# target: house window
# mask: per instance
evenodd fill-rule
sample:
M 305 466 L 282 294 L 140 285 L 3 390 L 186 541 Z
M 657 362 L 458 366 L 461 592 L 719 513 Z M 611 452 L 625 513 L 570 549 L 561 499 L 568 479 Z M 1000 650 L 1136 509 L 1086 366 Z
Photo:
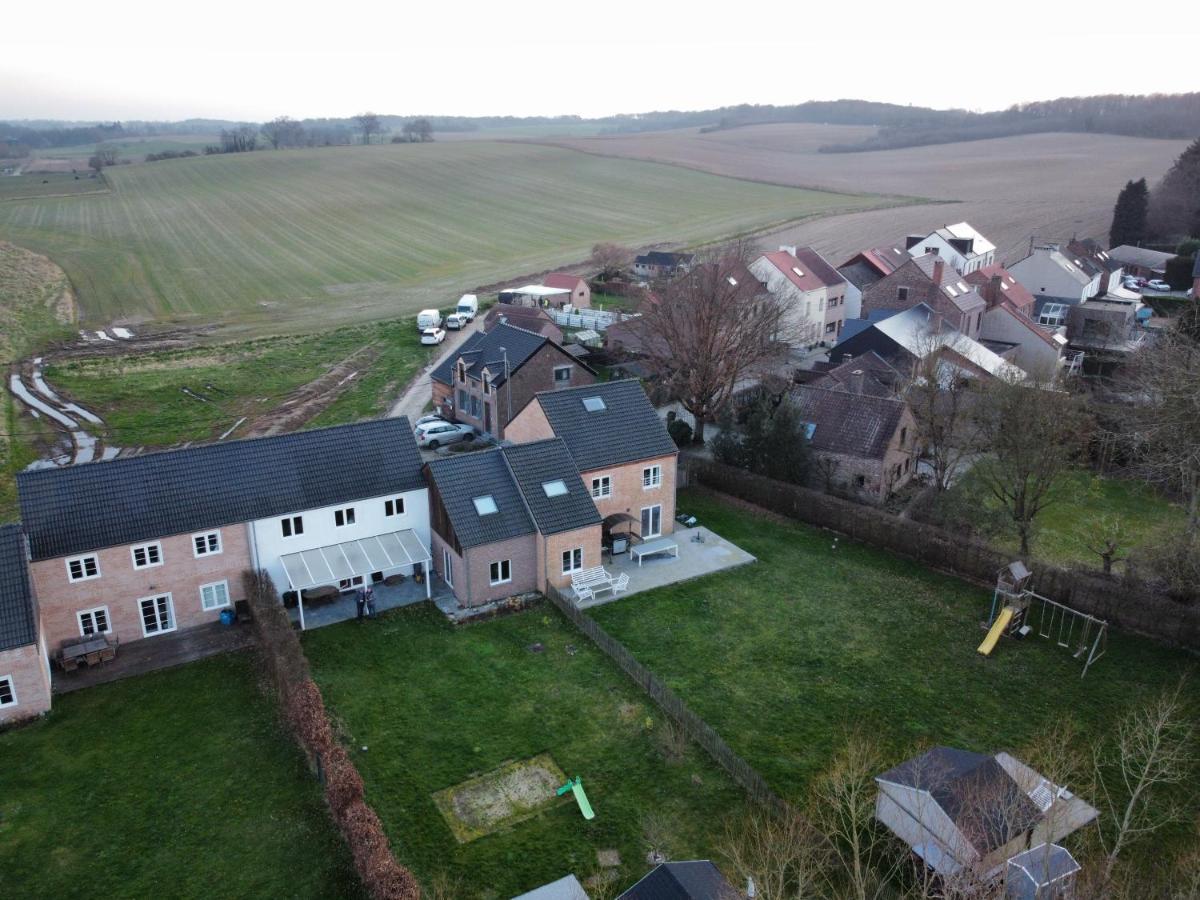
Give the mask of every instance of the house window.
M 494 586 L 506 583 L 511 582 L 511 563 L 508 559 L 490 563 L 490 584 Z
M 837 327 L 837 322 L 826 323 L 825 330 L 825 334 L 831 334 L 835 332 Z
M 448 549 L 443 548 L 442 557 L 443 568 L 442 571 L 442 576 L 447 585 L 453 587 L 453 558 Z
M 303 534 L 303 520 L 302 516 L 295 516 L 291 517 L 286 517 L 281 520 L 283 538 L 297 536 Z
M 485 396 L 490 394 L 491 390 L 491 377 L 490 373 L 485 371 L 482 377 L 482 389 Z
M 903 301 L 907 301 L 909 294 L 909 288 L 905 286 L 901 286 L 897 288 L 897 296 L 898 300 Z
M 900 447 L 904 447 L 905 445 L 907 433 L 907 427 L 902 427 L 901 430 L 899 443 Z
M 591 496 L 596 499 L 611 497 L 612 491 L 611 476 L 606 475 L 593 478 L 591 481 Z
M 394 498 L 385 501 L 385 517 L 390 517 L 404 515 L 405 511 L 404 498 Z
M 457 365 L 457 377 L 460 382 L 466 382 L 466 371 L 465 364 L 460 360 Z
M 11 675 L 0 676 L 0 708 L 18 705 L 14 682 Z
M 334 515 L 336 527 L 342 527 L 355 524 L 355 507 L 348 507 L 341 509 L 336 509 Z
M 656 465 L 643 469 L 643 489 L 649 489 L 656 488 L 661 486 L 661 465 Z
M 198 534 L 192 536 L 194 552 L 196 558 L 209 555 L 220 554 L 222 550 L 221 538 L 220 531 L 214 531 Z
M 85 637 L 97 634 L 106 634 L 110 632 L 108 607 L 103 606 L 94 609 L 81 611 L 77 613 L 80 635 Z
M 93 554 L 69 559 L 66 562 L 70 582 L 74 582 L 92 579 L 100 577 L 100 573 L 97 556 Z
M 352 577 L 339 580 L 339 590 L 343 592 L 350 591 L 363 586 L 365 582 L 364 576 L 352 576 Z
M 572 366 L 560 366 L 554 368 L 554 381 L 556 385 L 562 385 L 569 384 L 571 380 L 571 376 Z
M 143 632 L 145 637 L 169 632 L 175 630 L 175 623 L 172 598 L 170 593 L 153 597 L 144 598 L 139 601 Z
M 1066 320 L 1068 306 L 1066 304 L 1054 303 L 1048 303 L 1043 307 L 1038 320 L 1039 324 L 1056 327 L 1064 324 Z
M 479 497 L 473 498 L 473 503 L 478 515 L 482 516 L 494 514 L 498 511 L 497 505 L 492 495 L 484 495 Z
M 155 542 L 148 544 L 136 546 L 131 549 L 134 569 L 140 569 L 162 565 L 161 543 Z
M 228 582 L 224 580 L 217 582 L 200 586 L 200 595 L 203 609 L 207 611 L 218 609 L 229 605 Z
M 458 392 L 458 409 L 462 412 L 466 413 L 468 411 L 469 401 L 469 396 L 465 390 L 460 388 Z
M 661 536 L 661 515 L 662 509 L 661 505 L 656 505 L 647 507 L 641 509 L 641 538 L 646 539 Z
M 565 495 L 569 492 L 563 480 L 560 479 L 543 483 L 542 488 L 547 498 L 552 498 Z
M 582 557 L 582 548 L 575 548 L 562 552 L 562 573 L 567 574 L 582 570 L 583 566 Z

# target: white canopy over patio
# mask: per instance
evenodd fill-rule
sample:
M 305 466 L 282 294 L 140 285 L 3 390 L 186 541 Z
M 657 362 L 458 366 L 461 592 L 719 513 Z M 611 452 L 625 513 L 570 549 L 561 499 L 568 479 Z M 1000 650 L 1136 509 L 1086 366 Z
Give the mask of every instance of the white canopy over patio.
M 283 555 L 280 559 L 293 591 L 297 593 L 301 627 L 304 628 L 303 591 L 311 588 L 341 584 L 359 577 L 367 579 L 375 572 L 386 572 L 421 564 L 426 574 L 426 594 L 430 596 L 429 574 L 431 569 L 432 554 L 412 529 L 398 531 Z

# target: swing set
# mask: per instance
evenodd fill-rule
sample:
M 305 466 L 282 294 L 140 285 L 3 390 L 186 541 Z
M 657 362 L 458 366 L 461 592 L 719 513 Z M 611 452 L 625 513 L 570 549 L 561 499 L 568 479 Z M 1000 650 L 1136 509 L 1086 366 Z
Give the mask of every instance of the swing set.
M 999 576 L 987 625 L 989 635 L 980 648 L 981 653 L 989 656 L 1002 632 L 1013 637 L 1024 637 L 1034 633 L 1044 639 L 1051 640 L 1072 653 L 1073 658 L 1083 660 L 1082 679 L 1090 666 L 1106 653 L 1108 622 L 1035 593 L 1027 587 L 1031 574 L 1019 561 L 1003 569 Z

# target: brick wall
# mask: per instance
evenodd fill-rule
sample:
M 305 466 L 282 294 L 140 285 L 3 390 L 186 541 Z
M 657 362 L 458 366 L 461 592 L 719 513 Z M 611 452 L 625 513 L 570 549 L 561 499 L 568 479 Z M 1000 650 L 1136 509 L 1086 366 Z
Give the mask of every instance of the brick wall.
M 885 309 L 901 311 L 912 308 L 919 303 L 924 303 L 943 315 L 945 323 L 971 337 L 977 332 L 967 318 L 974 319 L 974 313 L 969 317 L 965 315 L 943 294 L 913 261 L 903 265 L 896 271 L 862 290 L 861 312 L 864 317 L 871 311 Z M 899 291 L 902 287 L 907 289 L 907 296 L 902 300 Z
M 123 643 L 144 639 L 139 602 L 141 598 L 171 593 L 176 631 L 215 621 L 221 610 L 203 611 L 199 590 L 201 585 L 227 580 L 231 604 L 242 597 L 242 571 L 252 568 L 245 525 L 221 527 L 222 553 L 198 558 L 194 556 L 191 534 L 177 535 L 161 539 L 163 564 L 148 568 L 134 570 L 130 544 L 95 551 L 99 559 L 100 578 L 70 583 L 64 557 L 32 562 L 30 568 L 41 614 L 43 631 L 49 652 L 55 653 L 64 639 L 81 636 L 77 612 L 107 606 L 110 631 Z
M 538 551 L 539 589 L 544 591 L 546 582 L 558 588 L 563 589 L 570 587 L 570 574 L 562 574 L 562 552 L 578 547 L 582 549 L 582 567 L 586 569 L 601 566 L 601 525 L 597 524 L 585 528 L 564 532 L 549 536 L 538 535 Z
M 465 550 L 461 558 L 434 532 L 432 549 L 434 568 L 444 578 L 443 550 L 448 548 L 453 557 L 454 575 L 453 590 L 461 606 L 475 606 L 514 595 L 538 589 L 539 579 L 537 541 L 533 534 Z M 511 581 L 500 585 L 490 585 L 490 564 L 506 559 L 510 561 Z
M 673 530 L 675 512 L 676 462 L 677 454 L 622 465 L 582 472 L 584 486 L 591 491 L 593 479 L 608 475 L 611 480 L 612 494 L 608 497 L 592 497 L 601 516 L 606 517 L 618 513 L 627 513 L 640 523 L 641 508 L 657 504 L 662 506 L 662 535 L 670 534 Z M 660 487 L 647 489 L 643 487 L 643 469 L 655 465 L 661 466 L 662 478 Z M 636 534 L 640 526 L 636 524 L 632 527 Z
M 46 661 L 39 645 L 31 644 L 26 646 L 0 652 L 0 677 L 11 677 L 17 700 L 16 705 L 0 707 L 0 725 L 10 723 L 41 714 L 49 710 L 51 703 L 51 690 Z

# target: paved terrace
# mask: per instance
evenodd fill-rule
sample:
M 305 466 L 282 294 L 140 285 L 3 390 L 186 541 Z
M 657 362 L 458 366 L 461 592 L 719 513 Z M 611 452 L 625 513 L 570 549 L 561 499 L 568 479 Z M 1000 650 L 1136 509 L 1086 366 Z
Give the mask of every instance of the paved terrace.
M 356 592 L 347 592 L 327 601 L 304 600 L 305 627 L 309 630 L 357 618 Z M 372 585 L 377 615 L 386 611 L 426 601 L 425 585 L 417 583 L 407 576 L 401 584 L 390 586 L 380 583 Z M 453 604 L 454 596 L 451 589 L 434 573 L 430 586 L 432 599 L 440 608 L 446 596 Z M 299 610 L 292 606 L 287 610 L 293 623 L 299 626 Z

